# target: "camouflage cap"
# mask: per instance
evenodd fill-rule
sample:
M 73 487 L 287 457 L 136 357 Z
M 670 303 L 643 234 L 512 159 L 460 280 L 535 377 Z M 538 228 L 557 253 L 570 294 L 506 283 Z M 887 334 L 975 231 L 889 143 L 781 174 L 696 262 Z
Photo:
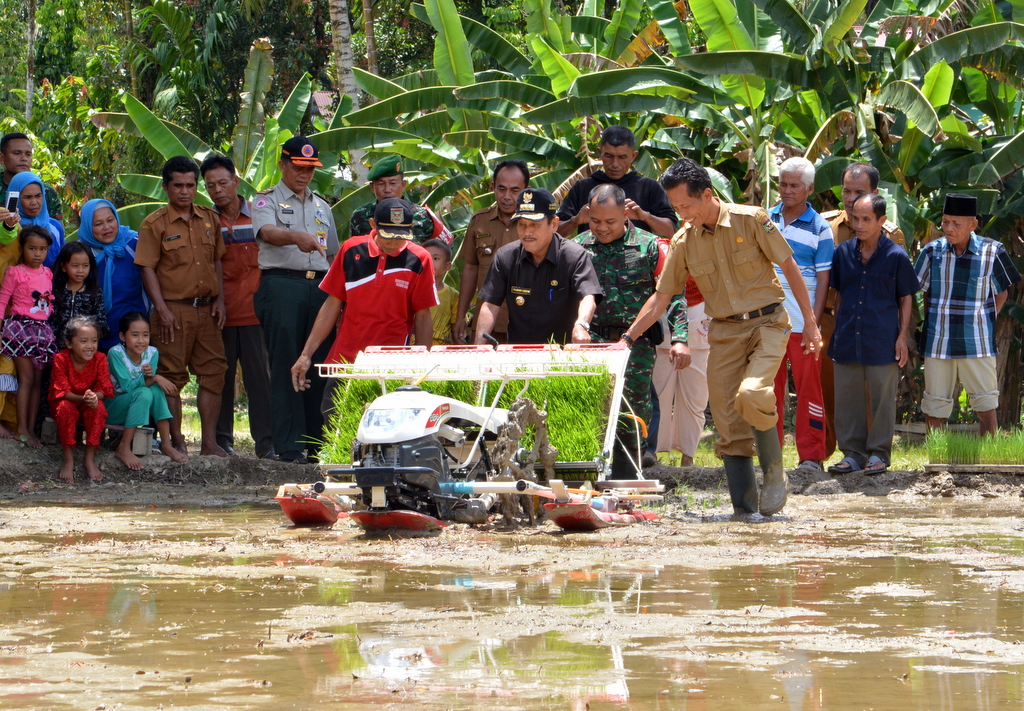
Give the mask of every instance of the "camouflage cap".
M 403 174 L 402 157 L 397 155 L 393 155 L 382 159 L 375 163 L 368 172 L 367 179 L 371 182 L 380 178 Z

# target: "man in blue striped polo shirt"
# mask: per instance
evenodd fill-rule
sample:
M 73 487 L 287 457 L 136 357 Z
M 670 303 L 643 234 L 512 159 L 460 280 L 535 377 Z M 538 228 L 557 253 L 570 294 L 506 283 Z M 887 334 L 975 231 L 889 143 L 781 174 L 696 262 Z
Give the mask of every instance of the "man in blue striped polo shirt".
M 779 178 L 780 203 L 767 212 L 793 251 L 793 257 L 801 272 L 808 291 L 819 328 L 827 297 L 834 244 L 832 231 L 828 223 L 807 201 L 814 192 L 815 168 L 806 158 L 794 157 L 781 163 Z M 791 368 L 796 392 L 795 437 L 800 462 L 799 469 L 818 474 L 823 473 L 822 462 L 826 457 L 824 414 L 819 361 L 814 354 L 805 354 L 801 344 L 804 321 L 790 286 L 780 268 L 776 266 L 776 272 L 785 294 L 784 304 L 792 322 L 792 329 L 785 354 L 775 379 L 775 395 L 780 415 L 777 426 L 781 444 L 783 440 L 783 405 L 787 393 L 788 379 L 787 360 Z
M 951 413 L 958 379 L 969 395 L 971 407 L 979 418 L 981 435 L 994 434 L 998 427 L 996 411 L 998 404 L 995 331 L 996 316 L 1007 298 L 1007 289 L 1022 278 L 1001 243 L 977 235 L 977 197 L 961 194 L 947 194 L 940 226 L 944 236 L 924 246 L 917 259 L 916 271 L 925 295 L 924 346 L 925 391 L 921 406 L 930 429 L 944 426 Z

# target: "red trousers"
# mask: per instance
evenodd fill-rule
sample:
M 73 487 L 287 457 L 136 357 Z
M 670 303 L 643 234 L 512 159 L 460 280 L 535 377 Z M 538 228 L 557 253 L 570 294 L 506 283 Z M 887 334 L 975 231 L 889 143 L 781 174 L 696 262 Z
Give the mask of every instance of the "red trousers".
M 73 403 L 65 399 L 50 401 L 50 412 L 56 422 L 60 440 L 62 447 L 75 447 L 77 443 L 76 429 L 79 422 L 83 424 L 86 435 L 86 445 L 96 447 L 100 444 L 108 413 L 102 400 L 98 403 L 96 408 L 91 408 L 84 403 Z
M 787 384 L 787 360 L 791 366 L 796 391 L 795 436 L 799 461 L 811 460 L 820 461 L 826 459 L 824 414 L 819 361 L 814 358 L 813 354 L 804 354 L 801 342 L 803 334 L 791 333 L 786 352 L 775 379 L 774 387 L 779 416 L 777 425 L 780 442 L 783 442 L 783 419 L 782 404 L 785 400 Z

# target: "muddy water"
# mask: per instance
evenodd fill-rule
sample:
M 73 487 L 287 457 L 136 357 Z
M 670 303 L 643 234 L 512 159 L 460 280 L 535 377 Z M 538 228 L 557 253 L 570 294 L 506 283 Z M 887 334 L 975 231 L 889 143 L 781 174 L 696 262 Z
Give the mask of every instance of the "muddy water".
M 0 709 L 273 709 L 403 707 L 450 709 L 807 709 L 992 709 L 1024 706 L 1024 581 L 1017 505 L 907 503 L 853 499 L 795 503 L 787 520 L 755 525 L 734 523 L 723 517 L 671 516 L 655 526 L 569 537 L 548 529 L 517 535 L 458 528 L 433 539 L 368 539 L 344 524 L 329 532 L 285 528 L 279 511 L 261 508 L 236 510 L 22 507 L 0 509 Z

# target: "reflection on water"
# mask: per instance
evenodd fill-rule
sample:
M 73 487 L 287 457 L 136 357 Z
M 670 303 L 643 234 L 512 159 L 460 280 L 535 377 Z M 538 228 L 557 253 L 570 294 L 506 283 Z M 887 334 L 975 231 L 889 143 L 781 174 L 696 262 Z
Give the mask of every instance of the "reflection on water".
M 976 583 L 951 563 L 926 558 L 931 542 L 908 538 L 900 555 L 831 559 L 825 555 L 775 566 L 752 564 L 746 559 L 726 568 L 630 566 L 629 561 L 576 572 L 522 569 L 517 575 L 491 575 L 452 569 L 406 568 L 371 562 L 296 561 L 274 549 L 222 561 L 204 578 L 189 572 L 207 556 L 175 561 L 177 568 L 159 568 L 160 551 L 104 555 L 105 535 L 63 533 L 52 537 L 3 538 L 0 551 L 15 544 L 48 546 L 51 556 L 29 562 L 4 554 L 0 567 L 0 705 L 3 709 L 185 708 L 220 709 L 356 708 L 414 703 L 425 708 L 576 709 L 862 709 L 986 709 L 1018 707 L 1023 701 L 1022 594 Z M 200 541 L 211 535 L 280 526 L 276 511 L 162 513 L 136 537 Z M 865 535 L 849 537 L 839 528 L 802 534 L 804 544 L 822 546 L 864 545 Z M 95 557 L 86 577 L 62 558 L 62 548 L 87 544 Z M 232 574 L 231 567 L 273 570 L 271 575 Z M 348 544 L 350 536 L 324 531 L 320 537 Z M 602 545 L 601 537 L 588 537 L 581 545 Z M 1009 537 L 993 545 L 1015 548 Z M 554 630 L 544 620 L 562 620 Z

